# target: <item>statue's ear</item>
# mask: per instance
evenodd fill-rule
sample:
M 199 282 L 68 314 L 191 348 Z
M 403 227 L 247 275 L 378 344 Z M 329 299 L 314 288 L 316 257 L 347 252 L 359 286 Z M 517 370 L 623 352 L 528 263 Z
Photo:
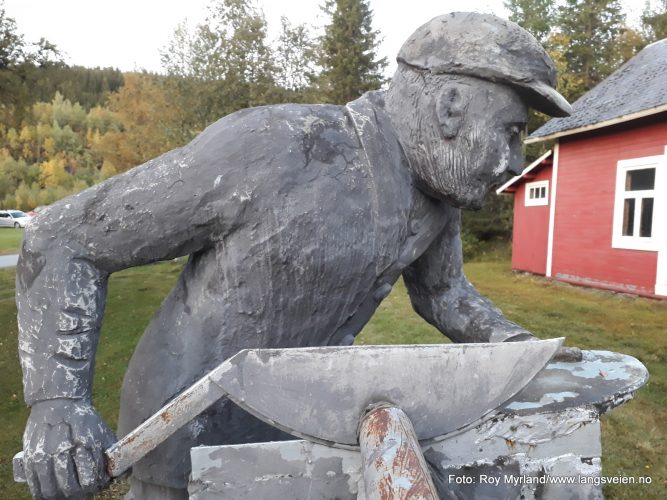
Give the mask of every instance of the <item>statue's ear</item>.
M 444 87 L 438 97 L 436 103 L 436 110 L 438 122 L 444 138 L 451 139 L 457 135 L 462 124 L 467 108 L 469 97 L 466 87 L 460 85 L 452 84 Z

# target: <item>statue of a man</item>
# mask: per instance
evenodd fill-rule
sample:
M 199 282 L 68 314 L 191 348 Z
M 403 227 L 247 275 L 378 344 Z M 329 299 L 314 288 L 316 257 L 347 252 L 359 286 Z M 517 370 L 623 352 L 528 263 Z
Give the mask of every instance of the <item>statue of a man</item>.
M 119 433 L 124 435 L 216 365 L 242 349 L 350 344 L 401 275 L 405 280 L 413 306 L 420 315 L 455 342 L 502 342 L 533 338 L 529 332 L 508 320 L 467 281 L 462 271 L 459 208 L 478 209 L 491 188 L 522 168 L 520 132 L 524 127 L 528 105 L 551 115 L 568 115 L 570 106 L 554 89 L 555 71 L 552 62 L 533 37 L 516 25 L 486 14 L 460 13 L 437 17 L 417 30 L 399 51 L 397 71 L 386 93 L 369 93 L 346 105 L 278 105 L 242 110 L 215 122 L 190 143 L 45 209 L 27 230 L 17 270 L 17 296 L 25 401 L 32 408 L 24 437 L 26 471 L 31 491 L 37 497 L 60 497 L 95 491 L 108 484 L 102 450 L 114 442 L 114 436 L 95 411 L 91 399 L 94 363 L 109 274 L 126 268 L 185 255 L 191 255 L 176 285 L 150 323 L 129 364 L 122 390 Z M 222 401 L 186 426 L 133 467 L 131 498 L 185 498 L 191 446 L 283 439 L 285 435 L 248 415 L 229 401 Z

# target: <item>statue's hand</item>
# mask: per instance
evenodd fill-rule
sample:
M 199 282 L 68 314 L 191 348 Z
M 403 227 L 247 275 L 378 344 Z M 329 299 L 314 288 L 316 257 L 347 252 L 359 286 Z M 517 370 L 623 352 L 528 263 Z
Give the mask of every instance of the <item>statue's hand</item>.
M 105 467 L 104 450 L 113 444 L 116 440 L 113 433 L 89 403 L 83 400 L 69 399 L 54 399 L 35 403 L 32 407 L 24 435 L 24 461 L 26 478 L 32 494 L 36 499 L 64 498 L 97 492 L 107 486 L 110 480 Z
M 508 337 L 502 341 L 504 342 L 510 342 L 529 341 L 540 340 L 530 332 L 517 325 L 508 322 L 509 326 L 504 329 L 503 334 Z
M 560 346 L 550 361 L 555 362 L 581 362 L 583 358 L 582 350 L 576 347 Z M 525 331 L 525 332 L 508 339 L 504 341 L 506 342 L 540 340 L 529 332 Z
M 581 349 L 574 347 L 561 346 L 553 357 L 551 361 L 556 362 L 579 362 L 583 360 L 583 355 Z

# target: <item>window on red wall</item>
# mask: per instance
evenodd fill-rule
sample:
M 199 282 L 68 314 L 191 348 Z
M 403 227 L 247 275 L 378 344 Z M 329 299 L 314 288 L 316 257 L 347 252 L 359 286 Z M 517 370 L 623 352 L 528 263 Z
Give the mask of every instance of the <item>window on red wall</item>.
M 525 206 L 543 206 L 548 205 L 549 180 L 544 181 L 541 181 L 526 183 L 525 188 Z
M 664 160 L 663 156 L 648 157 L 619 161 L 617 165 L 617 171 L 612 246 L 618 248 L 645 250 L 657 250 L 656 233 L 656 225 L 659 219 L 656 209 L 657 201 L 667 195 L 663 189 L 659 170 Z

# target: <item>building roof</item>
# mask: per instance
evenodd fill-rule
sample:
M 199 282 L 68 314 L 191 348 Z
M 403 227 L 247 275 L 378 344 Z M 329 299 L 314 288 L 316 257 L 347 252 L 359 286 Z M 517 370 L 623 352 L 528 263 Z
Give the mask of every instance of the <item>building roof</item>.
M 525 168 L 524 169 L 521 174 L 513 177 L 508 181 L 497 189 L 496 192 L 498 194 L 505 192 L 511 192 L 515 191 L 510 189 L 515 183 L 540 166 L 551 156 L 552 152 L 553 151 L 549 150 L 539 158 Z
M 667 38 L 647 46 L 603 81 L 584 95 L 573 104 L 573 113 L 570 117 L 552 119 L 529 136 L 525 142 L 532 143 L 587 131 L 608 126 L 657 113 L 667 110 Z

